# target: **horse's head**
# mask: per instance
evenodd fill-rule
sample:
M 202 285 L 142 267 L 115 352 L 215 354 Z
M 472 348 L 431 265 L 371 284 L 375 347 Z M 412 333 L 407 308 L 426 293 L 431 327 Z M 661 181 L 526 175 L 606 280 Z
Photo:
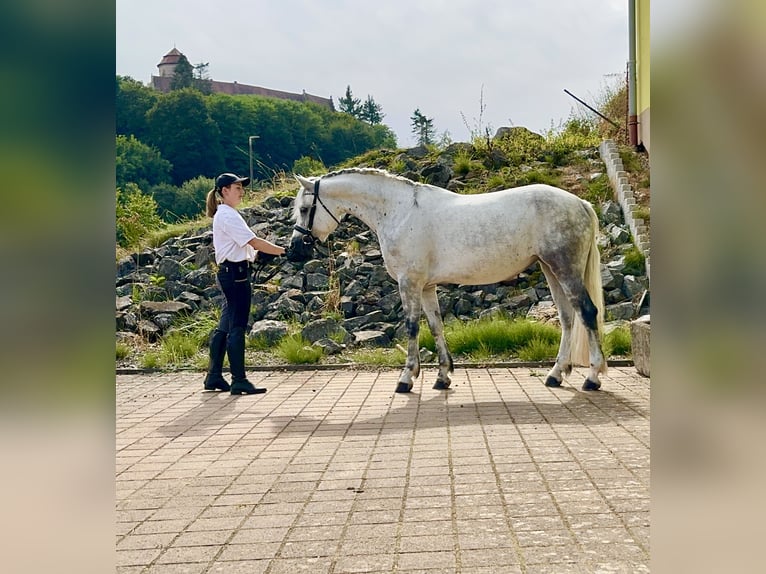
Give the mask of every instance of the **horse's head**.
M 320 184 L 321 178 L 305 178 L 299 175 L 294 176 L 301 186 L 295 196 L 293 218 L 295 223 L 287 258 L 292 261 L 305 261 L 312 256 L 315 241 L 324 242 L 339 224 L 339 219 L 331 210 L 325 202 L 325 198 L 320 197 Z

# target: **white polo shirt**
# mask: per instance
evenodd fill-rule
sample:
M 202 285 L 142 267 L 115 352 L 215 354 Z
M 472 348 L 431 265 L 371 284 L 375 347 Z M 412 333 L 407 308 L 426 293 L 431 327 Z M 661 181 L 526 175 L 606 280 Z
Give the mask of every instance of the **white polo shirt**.
M 225 259 L 234 262 L 247 260 L 254 261 L 256 252 L 247 242 L 257 236 L 248 226 L 244 219 L 238 211 L 225 204 L 219 204 L 213 219 L 213 244 L 216 263 L 221 264 Z

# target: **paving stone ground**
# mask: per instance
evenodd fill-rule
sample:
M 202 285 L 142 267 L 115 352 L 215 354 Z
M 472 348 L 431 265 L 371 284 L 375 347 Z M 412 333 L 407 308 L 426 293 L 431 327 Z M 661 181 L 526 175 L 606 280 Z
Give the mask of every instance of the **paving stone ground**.
M 252 383 L 269 388 L 267 394 L 235 397 L 227 393 L 201 392 L 203 374 L 192 373 L 117 375 L 116 434 L 117 573 L 122 574 L 224 574 L 363 573 L 633 573 L 649 572 L 649 379 L 639 376 L 633 367 L 611 367 L 599 393 L 578 390 L 587 372 L 577 368 L 560 389 L 543 386 L 546 368 L 457 368 L 449 392 L 432 390 L 436 369 L 426 369 L 409 395 L 393 393 L 400 370 L 260 371 L 249 374 Z

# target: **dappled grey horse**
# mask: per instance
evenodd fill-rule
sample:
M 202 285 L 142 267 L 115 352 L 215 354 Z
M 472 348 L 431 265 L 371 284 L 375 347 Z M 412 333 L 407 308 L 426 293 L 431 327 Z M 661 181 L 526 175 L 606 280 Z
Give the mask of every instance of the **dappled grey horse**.
M 546 278 L 560 318 L 562 334 L 556 361 L 544 383 L 552 387 L 559 386 L 574 364 L 590 367 L 582 390 L 597 390 L 601 385 L 598 374 L 606 372 L 606 362 L 600 346 L 600 332 L 603 319 L 603 296 L 597 243 L 598 219 L 590 203 L 562 189 L 540 184 L 475 195 L 462 195 L 431 185 L 421 184 L 379 169 L 353 168 L 309 178 L 295 175 L 301 186 L 294 200 L 294 230 L 287 256 L 294 261 L 310 258 L 315 241 L 324 242 L 346 213 L 353 215 L 370 227 L 377 235 L 386 270 L 397 281 L 405 315 L 405 325 L 409 337 L 406 361 L 395 392 L 409 392 L 420 371 L 418 336 L 420 316 L 423 310 L 436 343 L 440 367 L 434 389 L 448 389 L 454 364 L 446 343 L 436 290 L 438 284 L 484 285 L 510 279 L 538 260 Z

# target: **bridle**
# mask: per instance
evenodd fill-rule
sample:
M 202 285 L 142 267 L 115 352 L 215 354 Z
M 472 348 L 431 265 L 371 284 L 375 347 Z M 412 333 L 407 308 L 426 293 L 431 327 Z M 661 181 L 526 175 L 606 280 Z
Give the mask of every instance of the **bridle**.
M 314 182 L 313 201 L 310 210 L 307 228 L 304 228 L 298 225 L 294 225 L 295 230 L 303 234 L 302 242 L 306 245 L 314 245 L 318 239 L 311 233 L 318 202 L 323 208 L 333 219 L 340 226 L 340 221 L 332 214 L 323 202 L 319 194 L 320 179 L 318 179 Z

